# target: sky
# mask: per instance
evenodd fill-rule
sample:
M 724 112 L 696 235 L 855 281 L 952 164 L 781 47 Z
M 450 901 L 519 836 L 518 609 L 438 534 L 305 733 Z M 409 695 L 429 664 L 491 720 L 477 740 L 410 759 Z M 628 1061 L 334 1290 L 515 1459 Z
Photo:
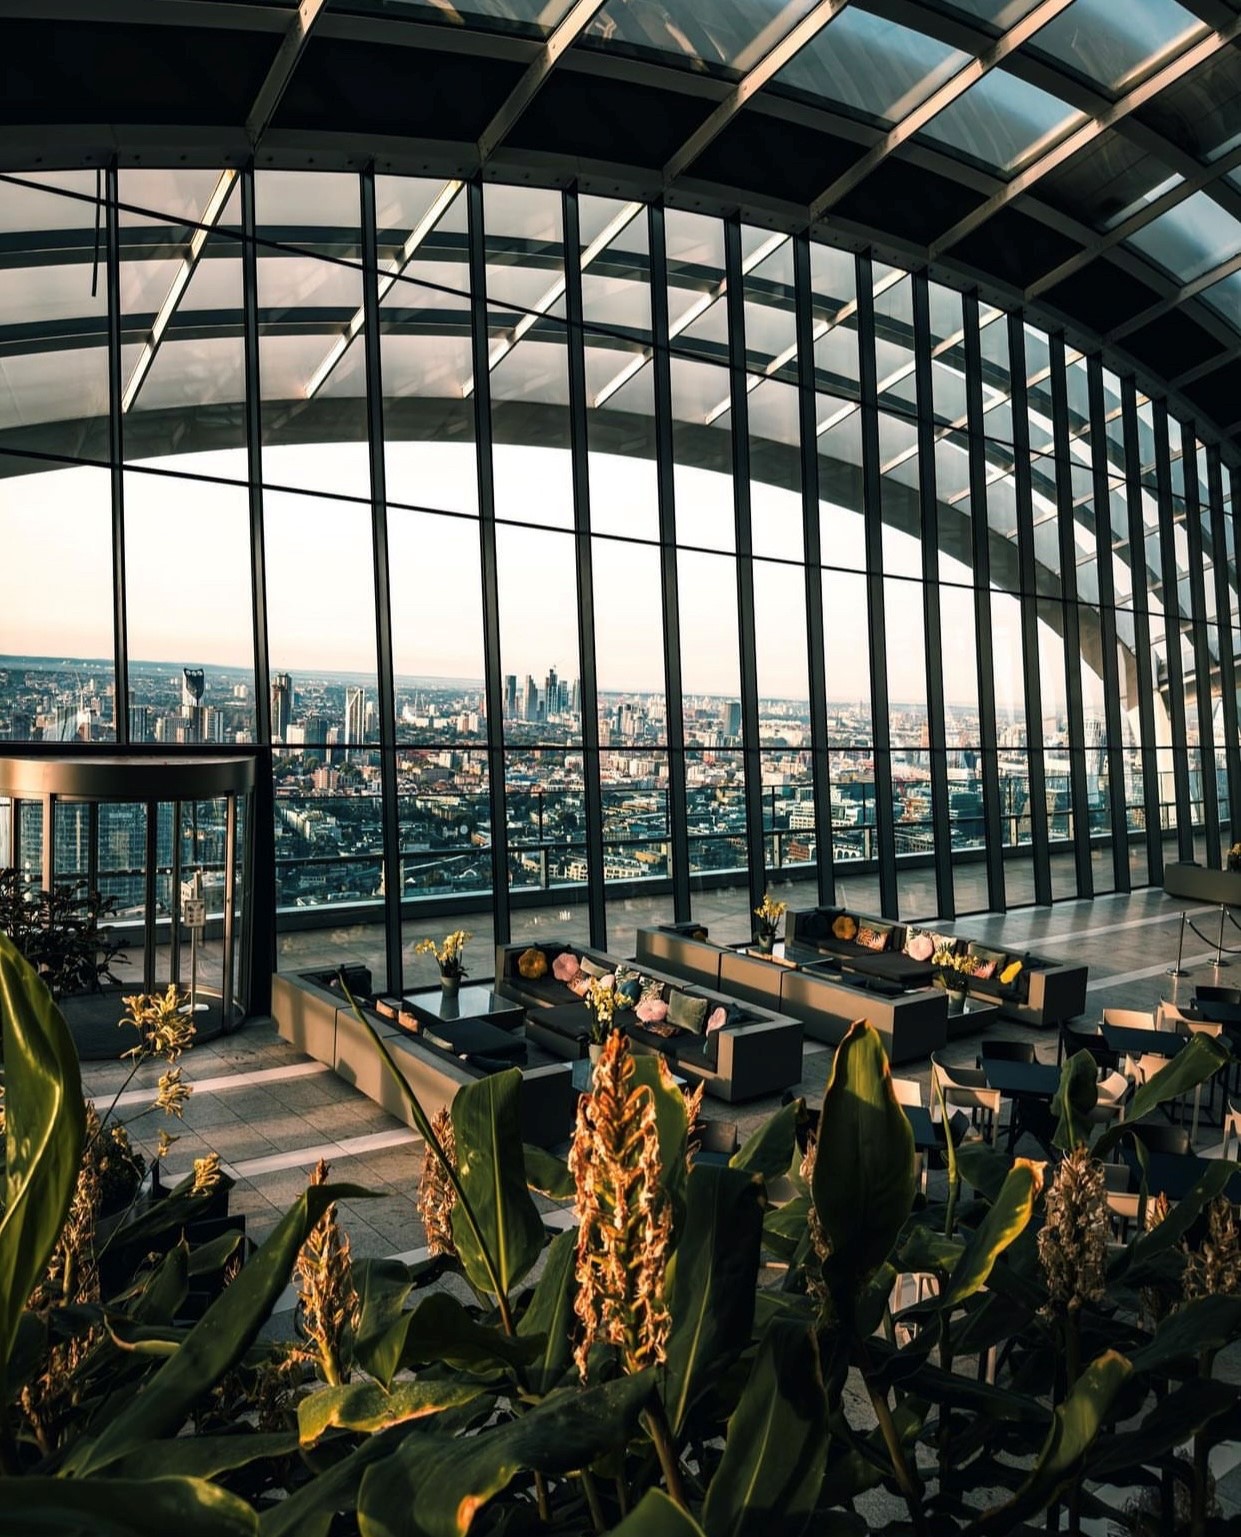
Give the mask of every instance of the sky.
M 133 470 L 124 477 L 129 655 L 137 661 L 250 667 L 249 497 L 244 486 Z M 304 489 L 264 492 L 271 670 L 374 672 L 376 645 L 369 505 L 339 495 L 366 485 L 360 444 L 265 448 L 267 479 Z M 82 466 L 0 481 L 0 654 L 101 657 L 112 654 L 110 495 L 108 471 Z M 543 526 L 496 525 L 503 672 L 543 679 L 551 666 L 570 681 L 578 675 L 575 549 L 568 454 L 561 449 L 495 445 L 498 513 Z M 484 674 L 477 520 L 391 506 L 388 525 L 396 674 L 478 678 Z M 660 553 L 655 545 L 602 537 L 593 541 L 598 670 L 603 690 L 661 690 L 664 682 Z M 724 553 L 680 552 L 682 661 L 686 694 L 739 695 L 735 564 Z M 806 696 L 805 605 L 803 569 L 785 562 L 755 562 L 755 595 L 760 696 L 797 699 Z M 393 492 L 442 508 L 472 509 L 476 493 L 472 444 L 404 441 L 389 447 L 388 480 Z M 592 517 L 596 532 L 651 539 L 658 533 L 651 462 L 615 455 L 591 455 Z M 825 593 L 829 697 L 848 700 L 865 694 L 864 577 L 828 577 Z M 676 492 L 681 537 L 732 549 L 731 484 L 728 476 L 678 466 Z M 925 689 L 919 588 L 888 584 L 889 690 L 895 700 L 917 700 Z M 765 484 L 754 489 L 756 552 L 800 555 L 800 496 Z M 948 702 L 969 704 L 974 696 L 972 636 L 950 636 L 945 658 Z M 145 466 L 221 477 L 245 472 L 243 455 L 225 452 L 177 455 Z M 892 539 L 918 548 L 907 535 L 885 530 L 885 559 Z

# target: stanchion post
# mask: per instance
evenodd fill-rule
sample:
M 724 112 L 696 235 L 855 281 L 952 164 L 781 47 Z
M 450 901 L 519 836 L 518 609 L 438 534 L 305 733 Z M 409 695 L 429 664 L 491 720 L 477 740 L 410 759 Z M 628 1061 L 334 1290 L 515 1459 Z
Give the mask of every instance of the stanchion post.
M 1187 970 L 1182 967 L 1183 945 L 1186 920 L 1186 913 L 1182 911 L 1180 917 L 1180 926 L 1178 942 L 1178 952 L 1175 965 L 1166 969 L 1166 974 L 1173 977 L 1180 977 L 1188 974 Z
M 1215 966 L 1216 970 L 1229 966 L 1231 963 L 1223 958 L 1224 947 L 1223 943 L 1225 922 L 1227 913 L 1226 904 L 1220 903 L 1220 923 Z

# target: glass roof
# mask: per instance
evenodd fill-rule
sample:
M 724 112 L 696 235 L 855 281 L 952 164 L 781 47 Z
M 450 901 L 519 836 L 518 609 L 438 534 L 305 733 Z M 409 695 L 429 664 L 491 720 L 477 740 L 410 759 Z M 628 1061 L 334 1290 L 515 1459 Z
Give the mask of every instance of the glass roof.
M 1241 223 L 1204 192 L 1196 192 L 1131 236 L 1131 243 L 1185 284 L 1241 251 Z
M 1129 87 L 1208 30 L 1206 23 L 1173 0 L 1077 0 L 1038 33 L 1032 46 L 1040 53 L 1044 53 L 1114 93 Z
M 813 6 L 817 0 L 710 0 L 706 5 L 700 0 L 609 0 L 586 30 L 586 41 L 642 52 L 672 55 L 701 68 L 743 73 L 771 49 Z
M 1031 158 L 1085 118 L 1085 114 L 1036 86 L 1000 67 L 985 75 L 965 93 L 932 120 L 923 131 L 926 136 L 1005 175 L 1015 173 Z

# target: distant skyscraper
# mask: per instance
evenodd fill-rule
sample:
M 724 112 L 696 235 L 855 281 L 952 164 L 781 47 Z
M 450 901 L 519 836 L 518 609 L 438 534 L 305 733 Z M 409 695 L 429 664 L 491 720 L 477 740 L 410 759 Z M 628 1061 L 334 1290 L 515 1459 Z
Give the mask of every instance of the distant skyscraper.
M 205 685 L 205 671 L 201 668 L 183 667 L 183 674 L 181 700 L 183 713 L 201 706 Z
M 505 682 L 504 705 L 504 714 L 507 719 L 514 719 L 517 715 L 517 675 L 506 675 Z
M 539 689 L 532 675 L 527 675 L 524 694 L 523 719 L 527 722 L 533 722 L 539 720 Z
M 150 718 L 151 712 L 149 707 L 144 705 L 130 705 L 129 710 L 129 731 L 130 741 L 136 743 L 145 743 L 152 739 Z
M 739 701 L 730 701 L 727 706 L 726 715 L 726 735 L 733 737 L 739 736 L 741 731 L 741 706 Z
M 287 742 L 292 715 L 293 693 L 290 675 L 285 672 L 275 674 L 271 684 L 271 726 L 273 737 L 282 742 Z
M 559 681 L 555 668 L 551 667 L 546 676 L 543 700 L 545 717 L 549 717 L 560 713 Z
M 345 723 L 344 745 L 349 746 L 356 746 L 365 742 L 366 706 L 366 692 L 364 686 L 351 686 L 346 689 Z

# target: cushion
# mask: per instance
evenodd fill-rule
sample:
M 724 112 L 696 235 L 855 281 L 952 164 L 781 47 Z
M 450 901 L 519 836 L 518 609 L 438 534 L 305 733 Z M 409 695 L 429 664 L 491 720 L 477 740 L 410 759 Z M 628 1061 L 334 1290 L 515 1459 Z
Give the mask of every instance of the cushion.
M 903 949 L 910 958 L 920 961 L 929 961 L 935 952 L 934 942 L 930 934 L 923 931 L 911 931 Z
M 669 1023 L 697 1034 L 703 1034 L 708 1005 L 708 999 L 694 997 L 682 992 L 674 990 L 670 994 L 667 1005 L 667 1019 Z
M 857 927 L 856 942 L 865 948 L 877 952 L 886 950 L 888 945 L 891 932 L 889 927 L 877 925 L 865 925 Z
M 616 999 L 617 1007 L 622 1009 L 634 1007 L 641 998 L 641 984 L 639 979 L 632 977 L 618 982 L 616 988 Z
M 719 1005 L 711 1012 L 706 1021 L 706 1034 L 709 1036 L 723 1027 L 727 1022 L 728 1014 L 726 1009 L 723 1005 Z
M 569 983 L 579 972 L 581 968 L 578 957 L 571 952 L 566 951 L 557 956 L 552 965 L 552 972 L 555 978 L 564 983 Z
M 1009 963 L 999 974 L 999 981 L 1005 986 L 1012 986 L 1015 982 L 1023 967 L 1022 961 L 1018 959 Z
M 854 940 L 858 934 L 858 925 L 856 919 L 847 914 L 839 914 L 832 923 L 832 935 L 838 939 L 846 941 Z
M 583 955 L 579 960 L 580 969 L 588 976 L 601 978 L 609 974 L 609 967 Z
M 636 1005 L 635 1014 L 637 1018 L 645 1023 L 661 1023 L 668 1015 L 668 1005 L 660 999 L 653 997 L 645 997 Z
M 601 976 L 596 979 L 600 987 L 608 989 L 614 989 L 616 981 L 614 973 L 608 973 Z
M 989 980 L 996 976 L 997 964 L 995 960 L 979 961 L 969 975 L 981 980 Z
M 640 979 L 641 987 L 641 999 L 653 998 L 662 1000 L 664 995 L 665 983 L 654 978 L 644 976 Z
M 519 956 L 517 963 L 518 974 L 524 979 L 533 980 L 543 977 L 548 972 L 548 962 L 545 953 L 537 947 L 530 947 Z M 558 965 L 561 958 L 557 958 Z
M 584 997 L 589 990 L 591 979 L 584 972 L 578 971 L 566 985 L 579 997 Z

